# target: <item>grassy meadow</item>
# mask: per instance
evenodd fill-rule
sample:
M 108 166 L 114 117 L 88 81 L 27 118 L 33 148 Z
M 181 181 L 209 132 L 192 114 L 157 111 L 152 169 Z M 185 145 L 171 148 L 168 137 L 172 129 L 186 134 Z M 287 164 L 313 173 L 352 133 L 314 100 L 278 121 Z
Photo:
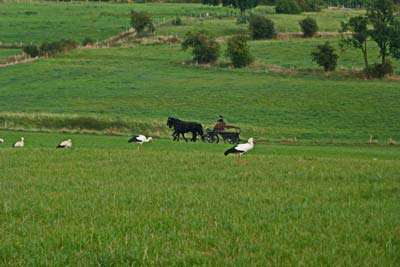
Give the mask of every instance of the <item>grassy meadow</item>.
M 155 23 L 162 25 L 157 28 L 157 33 L 163 35 L 177 35 L 181 37 L 189 30 L 205 29 L 215 36 L 231 35 L 243 32 L 247 27 L 246 25 L 237 25 L 234 16 L 239 15 L 237 10 L 221 7 L 215 7 L 196 4 L 170 4 L 166 3 L 144 4 L 104 4 L 92 3 L 88 4 L 78 3 L 45 3 L 22 4 L 10 3 L 0 3 L 0 43 L 22 43 L 27 44 L 34 43 L 39 44 L 44 41 L 54 41 L 63 38 L 75 40 L 80 43 L 85 37 L 90 37 L 95 40 L 103 40 L 122 31 L 127 30 L 130 26 L 129 15 L 130 9 L 145 11 L 151 14 Z M 267 14 L 276 24 L 277 30 L 282 32 L 299 31 L 298 21 L 307 16 L 312 16 L 316 18 L 320 26 L 320 31 L 337 31 L 342 20 L 364 11 L 334 10 L 325 10 L 319 13 L 306 13 L 299 15 L 280 15 L 272 14 L 272 8 L 262 6 L 255 9 L 256 13 Z M 182 17 L 184 21 L 184 25 L 176 27 L 169 22 L 177 16 Z M 203 18 L 208 13 L 210 18 Z M 223 19 L 217 19 L 218 15 Z
M 397 80 L 364 80 L 357 72 L 364 66 L 358 50 L 341 51 L 337 44 L 338 38 L 248 41 L 256 62 L 247 68 L 233 69 L 224 54 L 226 36 L 246 32 L 247 25 L 237 25 L 232 9 L 191 4 L 149 4 L 47 3 L 19 4 L 0 3 L 0 44 L 38 44 L 63 38 L 80 41 L 86 37 L 102 40 L 129 28 L 129 11 L 135 9 L 150 12 L 157 26 L 157 34 L 182 37 L 188 30 L 206 29 L 221 42 L 222 56 L 217 64 L 206 66 L 190 64 L 190 51 L 182 51 L 180 45 L 161 44 L 139 45 L 134 39 L 114 48 L 81 49 L 33 62 L 0 68 L 0 137 L 6 141 L 0 145 L 0 266 L 400 266 L 400 146 L 392 144 L 400 141 L 400 88 Z M 166 123 L 168 115 L 199 122 L 211 128 L 219 114 L 223 114 L 227 123 L 240 126 L 242 141 L 253 136 L 256 140 L 255 149 L 243 157 L 250 165 L 237 165 L 234 155 L 223 157 L 223 152 L 232 146 L 225 144 L 172 142 Z M 336 32 L 341 21 L 366 11 L 360 10 L 324 10 L 320 13 L 306 13 L 299 15 L 274 15 L 271 7 L 258 7 L 255 11 L 273 19 L 279 32 L 298 32 L 298 20 L 307 16 L 316 17 L 321 31 Z M 311 60 L 310 53 L 316 45 L 326 41 L 332 42 L 340 55 L 337 72 L 325 74 Z M 155 136 L 155 144 L 145 144 L 142 152 L 126 142 L 132 133 Z M 58 142 L 72 137 L 73 148 L 68 150 L 55 149 Z M 17 49 L 0 49 L 0 59 L 21 52 Z M 23 135 L 26 147 L 18 150 L 10 146 Z M 370 42 L 370 63 L 377 61 L 377 48 Z M 178 16 L 183 18 L 183 26 L 174 26 L 169 22 Z M 396 75 L 400 74 L 400 61 L 393 61 Z M 373 135 L 377 145 L 366 144 Z
M 357 266 L 395 266 L 399 264 L 399 228 L 400 148 L 320 146 L 282 146 L 258 145 L 246 158 L 250 166 L 240 166 L 235 163 L 235 156 L 224 157 L 222 152 L 230 146 L 198 143 L 177 143 L 167 140 L 158 140 L 153 144 L 145 144 L 143 151 L 136 151 L 135 146 L 127 143 L 127 137 L 116 137 L 73 135 L 74 147 L 70 150 L 55 150 L 57 143 L 69 135 L 1 131 L 0 135 L 7 142 L 0 145 L 1 190 L 0 195 L 0 265 L 9 266 L 67 265 L 102 266 L 128 266 L 135 265 L 154 266 L 211 266 L 224 265 L 247 266 L 291 266 L 300 264 L 308 266 L 336 265 Z M 21 136 L 25 136 L 26 148 L 13 150 L 9 145 Z
M 398 82 L 368 81 L 336 77 L 326 78 L 323 74 L 307 75 L 298 74 L 288 75 L 248 69 L 236 70 L 225 67 L 213 67 L 209 68 L 184 65 L 180 63 L 191 58 L 190 54 L 181 50 L 179 46 L 165 45 L 151 45 L 128 48 L 94 49 L 75 51 L 69 54 L 50 59 L 44 59 L 29 65 L 18 65 L 3 69 L 0 78 L 0 112 L 67 114 L 85 115 L 133 121 L 145 121 L 163 126 L 168 116 L 175 116 L 188 120 L 196 120 L 210 128 L 218 114 L 223 114 L 230 124 L 241 126 L 244 132 L 254 133 L 265 138 L 297 138 L 309 140 L 328 140 L 332 134 L 337 140 L 355 142 L 367 142 L 370 135 L 378 135 L 379 139 L 384 142 L 389 138 L 400 139 L 398 128 L 399 106 Z M 288 46 L 280 41 L 275 42 L 264 41 L 251 44 L 260 61 L 278 63 L 280 55 L 284 57 L 289 66 L 310 67 L 312 63 L 300 65 L 301 58 L 292 53 L 293 57 L 287 56 Z M 301 55 L 310 50 L 305 41 L 300 40 L 297 52 Z M 349 62 L 356 52 L 344 54 L 344 60 L 338 63 L 350 68 Z M 262 46 L 269 47 L 275 52 L 275 56 L 265 55 Z M 5 123 L 0 121 L 0 126 L 4 127 Z M 362 63 L 359 59 L 360 68 Z
M 0 49 L 0 59 L 19 54 L 22 52 L 20 49 Z

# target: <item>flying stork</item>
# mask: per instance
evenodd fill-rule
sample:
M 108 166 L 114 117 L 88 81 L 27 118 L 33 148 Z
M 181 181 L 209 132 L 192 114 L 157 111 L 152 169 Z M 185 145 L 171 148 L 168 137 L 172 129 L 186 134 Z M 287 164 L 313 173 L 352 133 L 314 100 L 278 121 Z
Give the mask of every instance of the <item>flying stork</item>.
M 249 163 L 243 160 L 241 160 L 240 156 L 248 152 L 253 149 L 254 145 L 254 140 L 253 138 L 249 138 L 248 141 L 248 143 L 243 144 L 239 144 L 225 151 L 224 154 L 226 156 L 229 154 L 238 154 L 237 158 L 237 162 L 239 163 L 242 161 L 246 165 L 250 164 Z
M 72 146 L 72 141 L 73 140 L 69 139 L 65 141 L 63 141 L 55 148 L 71 148 Z
M 153 142 L 152 137 L 145 138 L 147 137 L 143 135 L 136 135 L 138 136 L 133 136 L 132 138 L 128 140 L 128 143 L 132 143 L 133 142 L 137 144 L 137 150 L 141 150 L 142 148 L 142 144 L 150 141 Z
M 19 141 L 14 144 L 13 143 L 13 147 L 17 148 L 21 148 L 24 147 L 24 137 L 21 137 L 20 141 Z

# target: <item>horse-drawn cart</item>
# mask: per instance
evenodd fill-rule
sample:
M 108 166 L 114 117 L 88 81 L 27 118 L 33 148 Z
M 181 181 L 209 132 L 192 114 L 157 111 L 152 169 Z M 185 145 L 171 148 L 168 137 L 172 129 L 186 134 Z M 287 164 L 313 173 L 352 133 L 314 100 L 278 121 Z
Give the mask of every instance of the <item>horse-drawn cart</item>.
M 232 128 L 235 130 L 233 131 L 224 131 L 212 130 L 208 128 L 207 127 L 206 132 L 204 137 L 204 141 L 206 142 L 213 143 L 219 143 L 221 137 L 225 144 L 226 143 L 232 144 L 236 144 L 240 142 L 240 128 L 235 126 L 231 126 L 228 128 Z

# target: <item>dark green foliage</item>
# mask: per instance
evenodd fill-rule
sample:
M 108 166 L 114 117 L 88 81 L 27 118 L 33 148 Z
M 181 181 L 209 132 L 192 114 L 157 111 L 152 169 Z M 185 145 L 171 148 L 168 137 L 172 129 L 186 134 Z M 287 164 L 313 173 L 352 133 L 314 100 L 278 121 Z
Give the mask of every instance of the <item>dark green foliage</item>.
M 340 44 L 342 47 L 346 46 L 355 48 L 361 50 L 363 55 L 365 67 L 366 69 L 368 66 L 368 55 L 367 44 L 369 36 L 368 23 L 368 17 L 361 15 L 360 16 L 352 17 L 347 23 L 343 22 L 342 23 L 340 32 L 342 33 L 341 36 Z M 350 36 L 346 34 L 345 33 L 349 32 L 353 33 Z
M 300 21 L 299 20 L 299 24 L 305 37 L 311 37 L 316 34 L 318 30 L 318 26 L 316 21 L 315 19 L 311 17 L 308 17 L 304 19 Z
M 243 15 L 242 15 L 238 17 L 236 21 L 236 24 L 245 24 L 249 22 L 249 16 Z
M 53 56 L 60 53 L 69 51 L 75 49 L 78 45 L 75 41 L 62 39 L 63 40 L 47 43 L 49 42 L 44 42 L 40 45 L 39 50 L 39 54 L 43 56 Z
M 172 24 L 178 26 L 183 24 L 182 19 L 180 17 L 176 17 L 176 18 L 172 20 Z
M 255 8 L 259 3 L 259 0 L 222 0 L 222 5 L 239 9 L 241 13 L 241 15 L 244 15 L 245 11 L 249 9 Z
M 220 4 L 220 0 L 201 0 L 201 3 L 206 5 L 210 5 L 217 6 Z
M 244 67 L 248 65 L 253 62 L 253 58 L 250 52 L 249 45 L 248 47 L 247 41 L 247 37 L 242 35 L 238 35 L 233 37 L 228 40 L 227 45 L 226 55 L 231 59 L 232 63 L 235 68 L 239 68 Z
M 94 44 L 94 42 L 92 38 L 90 37 L 85 37 L 82 42 L 82 44 L 83 46 L 90 45 Z
M 132 10 L 130 14 L 131 18 L 131 26 L 139 33 L 143 32 L 145 30 L 146 26 L 151 32 L 154 31 L 154 27 L 153 25 L 151 16 L 147 13 L 142 11 L 136 11 Z
M 23 51 L 31 57 L 35 57 L 39 56 L 39 50 L 37 46 L 35 45 L 28 45 L 23 48 Z
M 281 14 L 297 14 L 301 13 L 301 9 L 297 1 L 295 0 L 277 0 L 276 3 L 275 9 L 276 13 Z
M 373 27 L 373 28 L 370 32 L 372 38 L 377 44 L 380 50 L 381 63 L 383 64 L 386 58 L 390 53 L 389 49 L 391 33 L 391 26 L 394 21 L 394 5 L 393 0 L 374 0 L 369 9 L 368 7 L 367 15 Z
M 393 74 L 394 70 L 394 69 L 390 60 L 386 60 L 383 64 L 373 64 L 372 66 L 368 66 L 365 70 L 365 74 L 370 78 L 376 78 L 380 79 L 384 78 L 387 74 Z
M 337 65 L 337 61 L 339 57 L 335 52 L 335 49 L 331 46 L 329 42 L 326 42 L 326 43 L 322 45 L 317 45 L 316 50 L 311 53 L 312 57 L 312 60 L 316 62 L 319 65 L 323 67 L 325 71 L 333 71 L 335 70 Z
M 274 26 L 274 22 L 271 20 L 263 16 L 257 15 L 250 17 L 249 29 L 253 38 L 256 39 L 271 39 L 275 37 L 276 37 L 275 27 Z
M 204 31 L 194 32 L 196 33 L 189 32 L 187 33 L 184 40 L 182 44 L 182 49 L 187 50 L 188 48 L 192 48 L 193 60 L 199 63 L 210 63 L 214 62 L 218 59 L 220 51 L 220 47 L 218 43 Z
M 309 12 L 317 12 L 321 11 L 321 4 L 319 0 L 297 0 L 297 2 L 300 7 L 302 11 Z
M 390 48 L 390 52 L 393 57 L 397 59 L 400 59 L 400 21 L 395 21 L 391 29 L 390 38 L 390 42 L 389 46 Z

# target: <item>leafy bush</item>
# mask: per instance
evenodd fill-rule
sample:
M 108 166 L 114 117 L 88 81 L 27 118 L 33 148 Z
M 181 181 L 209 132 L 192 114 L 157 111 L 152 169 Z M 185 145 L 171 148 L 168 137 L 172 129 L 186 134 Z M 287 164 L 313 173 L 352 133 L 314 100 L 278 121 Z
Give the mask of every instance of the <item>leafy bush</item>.
M 296 0 L 277 0 L 276 3 L 275 9 L 276 13 L 281 14 L 298 14 L 302 12 L 301 8 Z
M 318 27 L 317 23 L 315 19 L 310 17 L 308 17 L 304 19 L 300 21 L 299 20 L 299 24 L 305 37 L 311 37 L 316 34 L 317 30 L 318 32 Z
M 94 42 L 92 38 L 90 37 L 85 37 L 83 41 L 82 40 L 82 45 L 85 46 L 94 44 Z
M 28 45 L 23 48 L 23 51 L 31 57 L 35 57 L 39 56 L 39 50 L 37 46 L 35 45 Z
M 321 2 L 318 0 L 297 0 L 297 2 L 300 7 L 302 11 L 309 12 L 317 12 L 321 11 Z
M 187 33 L 184 40 L 182 44 L 182 50 L 186 50 L 191 47 L 192 49 L 193 59 L 199 63 L 209 63 L 214 62 L 218 59 L 220 52 L 220 47 L 218 43 L 204 31 L 194 32 L 196 33 L 189 32 Z
M 136 11 L 132 10 L 130 14 L 131 18 L 131 26 L 139 33 L 143 32 L 144 31 L 146 27 L 152 32 L 154 31 L 154 25 L 153 25 L 151 16 L 145 12 L 141 11 Z
M 271 20 L 263 16 L 257 15 L 251 17 L 249 27 L 251 34 L 254 39 L 271 39 L 276 37 L 275 27 L 274 26 L 274 22 Z
M 178 26 L 183 24 L 182 19 L 180 17 L 176 17 L 176 18 L 172 20 L 172 24 L 175 25 L 177 25 Z
M 325 71 L 333 71 L 335 70 L 337 65 L 337 61 L 339 57 L 335 52 L 335 49 L 331 46 L 329 42 L 324 43 L 326 44 L 321 45 L 317 45 L 316 50 L 311 53 L 312 57 L 312 60 L 316 62 L 319 65 L 323 67 Z
M 53 56 L 59 53 L 66 52 L 75 49 L 78 45 L 75 41 L 63 39 L 62 40 L 49 43 L 48 42 L 44 42 L 40 45 L 39 50 L 39 54 L 42 55 Z
M 245 15 L 241 15 L 237 17 L 236 24 L 245 24 L 249 22 L 249 17 Z
M 233 37 L 228 40 L 227 45 L 226 55 L 230 58 L 235 68 L 239 68 L 244 67 L 248 65 L 253 62 L 253 58 L 250 52 L 249 46 L 248 46 L 246 37 L 242 35 L 238 35 Z
M 365 74 L 370 78 L 377 78 L 381 79 L 385 77 L 385 76 L 389 74 L 393 74 L 394 70 L 394 69 L 391 62 L 388 60 L 386 60 L 386 62 L 382 64 L 373 64 L 372 66 L 368 66 L 365 70 Z

